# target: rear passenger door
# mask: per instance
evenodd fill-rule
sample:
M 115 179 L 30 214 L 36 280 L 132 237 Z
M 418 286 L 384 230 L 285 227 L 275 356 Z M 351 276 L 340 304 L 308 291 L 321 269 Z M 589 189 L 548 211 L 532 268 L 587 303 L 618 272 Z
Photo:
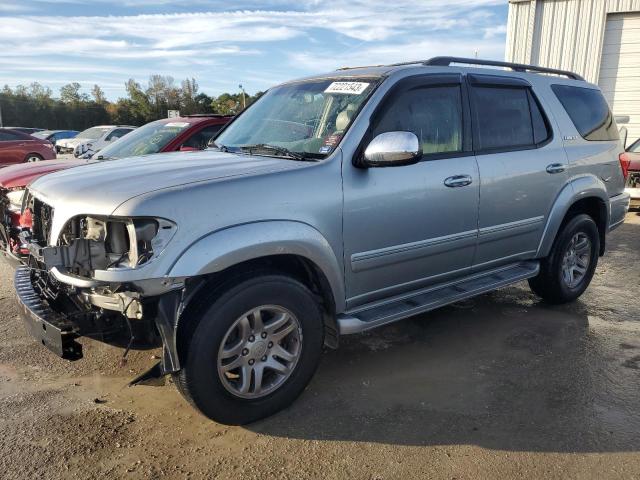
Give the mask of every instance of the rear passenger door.
M 550 117 L 545 113 L 541 102 L 527 81 L 521 78 L 491 75 L 474 75 L 466 76 L 469 86 L 472 117 L 474 146 L 480 174 L 480 196 L 478 246 L 473 266 L 477 270 L 534 257 L 549 213 L 555 198 L 566 182 L 567 176 L 567 160 L 560 135 L 554 135 Z

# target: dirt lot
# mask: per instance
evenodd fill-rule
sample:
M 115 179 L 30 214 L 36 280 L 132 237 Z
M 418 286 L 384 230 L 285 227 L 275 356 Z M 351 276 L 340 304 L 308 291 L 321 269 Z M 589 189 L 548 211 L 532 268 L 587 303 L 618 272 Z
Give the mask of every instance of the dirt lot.
M 601 262 L 591 287 L 578 303 L 557 308 L 540 303 L 529 291 L 525 283 L 476 298 L 363 335 L 345 338 L 340 350 L 326 352 L 317 375 L 300 399 L 289 409 L 272 418 L 244 428 L 216 425 L 193 411 L 172 387 L 125 387 L 128 379 L 153 364 L 152 352 L 133 352 L 126 367 L 119 366 L 120 350 L 84 339 L 85 359 L 71 364 L 54 356 L 27 336 L 15 308 L 10 268 L 0 265 L 0 470 L 2 478 L 356 478 L 361 479 L 418 478 L 476 479 L 481 478 L 640 478 L 640 215 L 628 214 L 627 223 L 611 236 L 608 254 Z

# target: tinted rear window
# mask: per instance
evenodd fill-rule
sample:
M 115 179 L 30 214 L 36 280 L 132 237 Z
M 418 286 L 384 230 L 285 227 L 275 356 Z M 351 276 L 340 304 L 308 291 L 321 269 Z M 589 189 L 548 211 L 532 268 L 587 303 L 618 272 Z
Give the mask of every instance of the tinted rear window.
M 532 148 L 546 141 L 551 135 L 537 101 L 532 95 L 529 88 L 519 88 L 496 86 L 478 86 L 472 88 L 472 109 L 474 121 L 475 137 L 474 149 L 479 150 L 500 150 Z
M 608 105 L 600 90 L 562 85 L 552 85 L 552 89 L 564 107 L 576 128 L 582 137 L 587 140 L 596 141 L 619 140 L 619 135 L 618 130 Z

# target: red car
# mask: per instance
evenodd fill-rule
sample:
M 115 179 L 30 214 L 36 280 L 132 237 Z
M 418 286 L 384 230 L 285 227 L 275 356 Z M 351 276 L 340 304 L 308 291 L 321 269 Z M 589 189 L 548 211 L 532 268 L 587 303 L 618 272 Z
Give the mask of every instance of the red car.
M 112 144 L 99 151 L 95 156 L 89 159 L 60 160 L 44 161 L 22 165 L 16 165 L 0 169 L 0 251 L 14 260 L 28 253 L 19 236 L 24 231 L 28 236 L 31 226 L 30 211 L 21 216 L 22 198 L 25 187 L 34 180 L 46 174 L 95 162 L 166 152 L 203 150 L 232 117 L 216 115 L 194 115 L 182 117 L 158 120 L 145 125 L 124 136 Z M 53 156 L 49 158 L 55 158 L 55 153 L 50 143 L 46 141 Z
M 625 191 L 631 195 L 630 204 L 631 208 L 640 208 L 640 138 L 634 143 L 632 144 L 620 158 L 626 178 L 626 186 Z
M 36 138 L 28 134 L 16 130 L 0 128 L 0 167 L 28 162 L 33 162 L 43 160 L 56 159 L 55 147 L 48 141 Z

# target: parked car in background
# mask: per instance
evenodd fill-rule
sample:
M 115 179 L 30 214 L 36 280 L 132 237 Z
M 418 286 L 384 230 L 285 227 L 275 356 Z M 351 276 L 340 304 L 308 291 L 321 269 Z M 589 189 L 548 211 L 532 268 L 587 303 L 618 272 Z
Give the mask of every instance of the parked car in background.
M 70 139 L 76 137 L 79 132 L 75 130 L 42 130 L 44 131 L 35 132 L 30 135 L 34 136 L 34 137 L 50 141 L 54 146 L 58 140 Z M 56 151 L 58 151 L 58 147 L 56 147 Z
M 226 424 L 250 423 L 284 409 L 304 390 L 320 362 L 323 346 L 338 347 L 340 336 L 362 332 L 528 279 L 533 292 L 552 304 L 575 301 L 588 288 L 611 231 L 622 224 L 630 202 L 618 154 L 622 153 L 616 124 L 599 88 L 570 72 L 491 61 L 443 57 L 410 63 L 345 69 L 284 83 L 269 90 L 215 137 L 216 149 L 98 163 L 41 177 L 27 188 L 22 213 L 33 215 L 28 265 L 17 268 L 14 282 L 22 316 L 38 343 L 71 360 L 83 356 L 77 336 L 117 337 L 121 346 L 143 338 L 163 347 L 162 360 L 133 384 L 171 374 L 181 393 L 207 417 Z M 514 71 L 464 67 L 459 64 L 509 67 Z
M 98 160 L 123 158 L 127 157 L 145 155 L 162 152 L 183 151 L 195 151 L 207 148 L 209 143 L 233 116 L 207 115 L 203 114 L 158 120 L 145 125 L 118 141 L 106 147 L 97 154 L 92 155 Z
M 12 130 L 17 131 L 22 133 L 31 134 L 41 131 L 45 130 L 41 128 L 21 127 L 3 127 L 10 130 Z
M 31 228 L 30 218 L 21 216 L 22 197 L 25 187 L 32 181 L 46 174 L 104 160 L 114 160 L 119 158 L 144 155 L 161 152 L 203 150 L 232 117 L 217 115 L 195 115 L 190 116 L 159 120 L 145 125 L 108 146 L 91 159 L 77 159 L 45 161 L 36 164 L 20 165 L 0 169 L 0 251 L 16 261 L 28 254 L 26 246 L 19 238 L 20 233 L 27 231 Z
M 36 138 L 26 133 L 23 133 L 14 129 L 0 129 L 0 167 L 4 167 L 8 165 L 19 164 L 26 162 L 34 162 L 42 160 L 48 160 L 57 158 L 54 146 L 48 141 Z
M 631 208 L 640 208 L 640 139 L 637 139 L 631 146 L 627 148 L 625 153 L 621 157 L 621 161 L 626 169 L 627 169 L 628 175 L 625 191 L 631 195 Z
M 79 150 L 100 149 L 136 128 L 132 126 L 101 125 L 93 127 L 85 130 L 77 134 L 74 138 L 59 140 L 56 143 L 58 152 L 62 154 L 75 153 L 78 146 L 82 146 Z

